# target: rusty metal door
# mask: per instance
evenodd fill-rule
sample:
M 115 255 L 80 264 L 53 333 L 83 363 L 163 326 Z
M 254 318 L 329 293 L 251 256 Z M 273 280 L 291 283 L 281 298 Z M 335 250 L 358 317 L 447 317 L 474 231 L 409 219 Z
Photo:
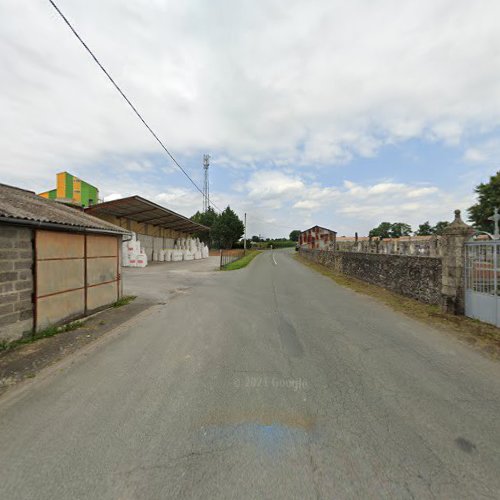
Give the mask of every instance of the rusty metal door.
M 92 311 L 116 301 L 120 295 L 119 240 L 116 236 L 94 235 L 86 235 L 86 307 L 87 311 Z
M 89 235 L 41 230 L 37 230 L 35 237 L 35 326 L 37 331 L 51 325 L 83 316 L 90 312 L 115 301 L 120 297 L 119 242 L 118 237 L 103 235 Z

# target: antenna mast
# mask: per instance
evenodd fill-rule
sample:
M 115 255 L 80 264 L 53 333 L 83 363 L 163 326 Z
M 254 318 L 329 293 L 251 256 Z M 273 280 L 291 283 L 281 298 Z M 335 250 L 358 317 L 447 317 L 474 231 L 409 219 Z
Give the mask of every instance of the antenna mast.
M 204 154 L 203 157 L 204 179 L 203 198 L 203 212 L 207 211 L 210 205 L 209 194 L 209 166 L 210 154 Z

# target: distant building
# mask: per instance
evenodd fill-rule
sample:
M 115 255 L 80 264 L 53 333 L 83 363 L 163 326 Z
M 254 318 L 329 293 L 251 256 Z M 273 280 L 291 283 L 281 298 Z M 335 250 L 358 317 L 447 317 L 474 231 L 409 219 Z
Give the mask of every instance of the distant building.
M 64 203 L 85 207 L 93 206 L 99 202 L 99 192 L 97 188 L 67 172 L 62 172 L 57 174 L 57 188 L 46 192 L 40 193 L 42 197 Z
M 299 242 L 298 241 L 300 247 L 313 250 L 315 249 L 326 250 L 335 248 L 336 236 L 336 232 L 332 230 L 318 226 L 315 226 L 300 233 Z

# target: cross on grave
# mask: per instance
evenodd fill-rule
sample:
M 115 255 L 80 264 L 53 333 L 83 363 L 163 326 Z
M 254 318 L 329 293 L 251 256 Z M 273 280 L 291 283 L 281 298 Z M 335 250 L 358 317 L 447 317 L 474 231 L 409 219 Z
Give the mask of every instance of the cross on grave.
M 498 208 L 495 208 L 494 215 L 488 218 L 488 220 L 490 220 L 494 222 L 494 239 L 500 239 L 500 228 L 499 230 L 500 214 Z

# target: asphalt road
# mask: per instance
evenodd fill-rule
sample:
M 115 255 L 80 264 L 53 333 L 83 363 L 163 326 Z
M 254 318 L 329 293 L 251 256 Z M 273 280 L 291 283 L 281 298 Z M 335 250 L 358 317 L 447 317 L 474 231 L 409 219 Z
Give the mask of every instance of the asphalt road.
M 86 353 L 0 400 L 0 498 L 28 499 L 301 498 L 499 498 L 500 492 L 500 365 L 443 334 L 398 314 L 376 301 L 343 288 L 292 259 L 288 252 L 262 253 L 246 270 L 206 274 L 195 286 L 182 288 Z

